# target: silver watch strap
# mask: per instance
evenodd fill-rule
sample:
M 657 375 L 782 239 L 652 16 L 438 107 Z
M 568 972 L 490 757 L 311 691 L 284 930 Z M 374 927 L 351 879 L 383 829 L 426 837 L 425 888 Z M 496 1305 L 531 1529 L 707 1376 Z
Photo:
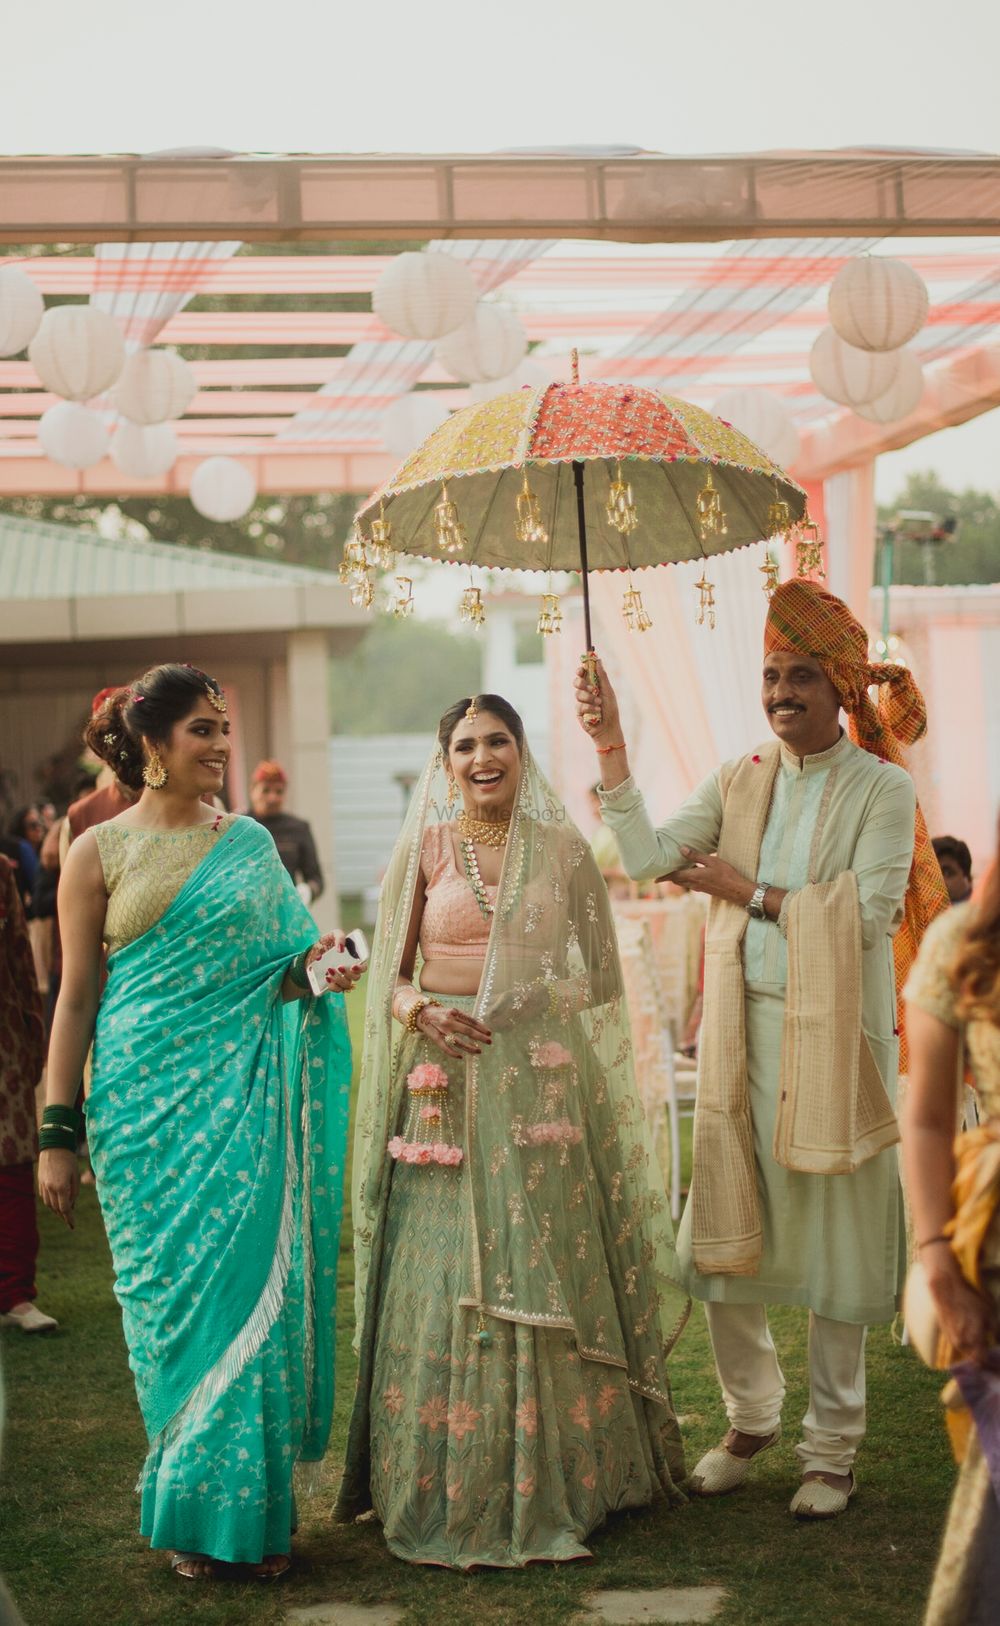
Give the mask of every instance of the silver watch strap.
M 764 902 L 771 883 L 758 883 L 746 907 L 748 914 L 755 919 L 761 919 L 765 918 Z

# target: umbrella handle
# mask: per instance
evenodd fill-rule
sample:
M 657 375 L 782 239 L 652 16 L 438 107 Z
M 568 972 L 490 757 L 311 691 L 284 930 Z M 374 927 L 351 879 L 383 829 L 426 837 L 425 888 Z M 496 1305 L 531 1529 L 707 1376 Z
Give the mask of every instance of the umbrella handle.
M 585 672 L 588 686 L 596 696 L 600 696 L 600 684 L 597 672 L 597 659 L 596 652 L 591 646 L 582 657 L 582 666 Z M 595 725 L 601 721 L 601 714 L 599 710 L 592 713 L 586 713 L 583 719 L 586 725 Z

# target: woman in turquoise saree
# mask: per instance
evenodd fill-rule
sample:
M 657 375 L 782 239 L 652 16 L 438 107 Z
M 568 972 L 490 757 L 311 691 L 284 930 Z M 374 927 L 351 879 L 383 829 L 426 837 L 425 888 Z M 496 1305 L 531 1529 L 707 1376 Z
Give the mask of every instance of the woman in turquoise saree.
M 76 1187 L 72 1101 L 92 1030 L 93 1056 L 86 1125 L 136 1390 L 150 1445 L 141 1480 L 141 1529 L 153 1547 L 172 1549 L 181 1575 L 207 1579 L 222 1564 L 250 1563 L 263 1578 L 285 1570 L 295 1523 L 293 1466 L 324 1455 L 332 1409 L 334 1311 L 351 1051 L 340 994 L 306 998 L 305 964 L 317 951 L 315 928 L 264 829 L 250 818 L 216 814 L 199 798 L 220 789 L 229 752 L 224 697 L 214 681 L 188 667 L 159 667 L 108 701 L 87 735 L 123 778 L 144 776 L 145 788 L 135 808 L 82 836 L 69 852 L 60 906 L 66 968 L 53 1034 L 40 1181 L 42 1198 L 71 1224 Z M 108 947 L 107 980 L 95 1017 L 101 940 Z M 334 973 L 330 986 L 347 989 L 354 975 Z
M 354 1156 L 353 1202 L 359 1377 L 337 1516 L 346 1520 L 374 1507 L 391 1553 L 407 1561 L 465 1569 L 586 1558 L 588 1535 L 612 1512 L 682 1501 L 683 1454 L 667 1376 L 667 1356 L 686 1316 L 686 1299 L 677 1289 L 670 1214 L 636 1090 L 617 948 L 606 890 L 589 848 L 531 759 L 518 715 L 498 696 L 457 703 L 441 720 L 440 748 L 421 779 L 383 881 L 371 968 Z

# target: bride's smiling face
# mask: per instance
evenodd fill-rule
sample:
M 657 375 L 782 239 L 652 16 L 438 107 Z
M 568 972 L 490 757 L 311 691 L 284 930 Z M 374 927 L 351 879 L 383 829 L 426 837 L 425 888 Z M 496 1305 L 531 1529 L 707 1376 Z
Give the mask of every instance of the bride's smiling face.
M 455 727 L 448 746 L 448 767 L 460 790 L 465 811 L 479 818 L 496 818 L 509 811 L 513 804 L 520 771 L 520 754 L 515 737 L 499 717 L 487 711 L 480 711 L 474 719 L 462 718 Z

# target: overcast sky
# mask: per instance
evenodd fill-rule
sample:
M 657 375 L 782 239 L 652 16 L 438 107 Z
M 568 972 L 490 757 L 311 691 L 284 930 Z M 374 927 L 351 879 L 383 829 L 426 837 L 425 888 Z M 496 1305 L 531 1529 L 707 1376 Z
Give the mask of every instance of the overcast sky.
M 193 0 L 47 0 L 4 7 L 0 72 L 0 152 L 13 153 L 144 151 L 197 144 L 247 151 L 471 151 L 558 144 L 627 144 L 668 153 L 871 145 L 1000 151 L 1000 111 L 996 75 L 1000 51 L 999 0 L 840 0 L 710 0 L 508 0 L 490 6 L 482 0 Z M 879 486 L 887 497 L 907 468 L 936 464 L 947 479 L 1000 487 L 1000 414 L 880 460 Z

